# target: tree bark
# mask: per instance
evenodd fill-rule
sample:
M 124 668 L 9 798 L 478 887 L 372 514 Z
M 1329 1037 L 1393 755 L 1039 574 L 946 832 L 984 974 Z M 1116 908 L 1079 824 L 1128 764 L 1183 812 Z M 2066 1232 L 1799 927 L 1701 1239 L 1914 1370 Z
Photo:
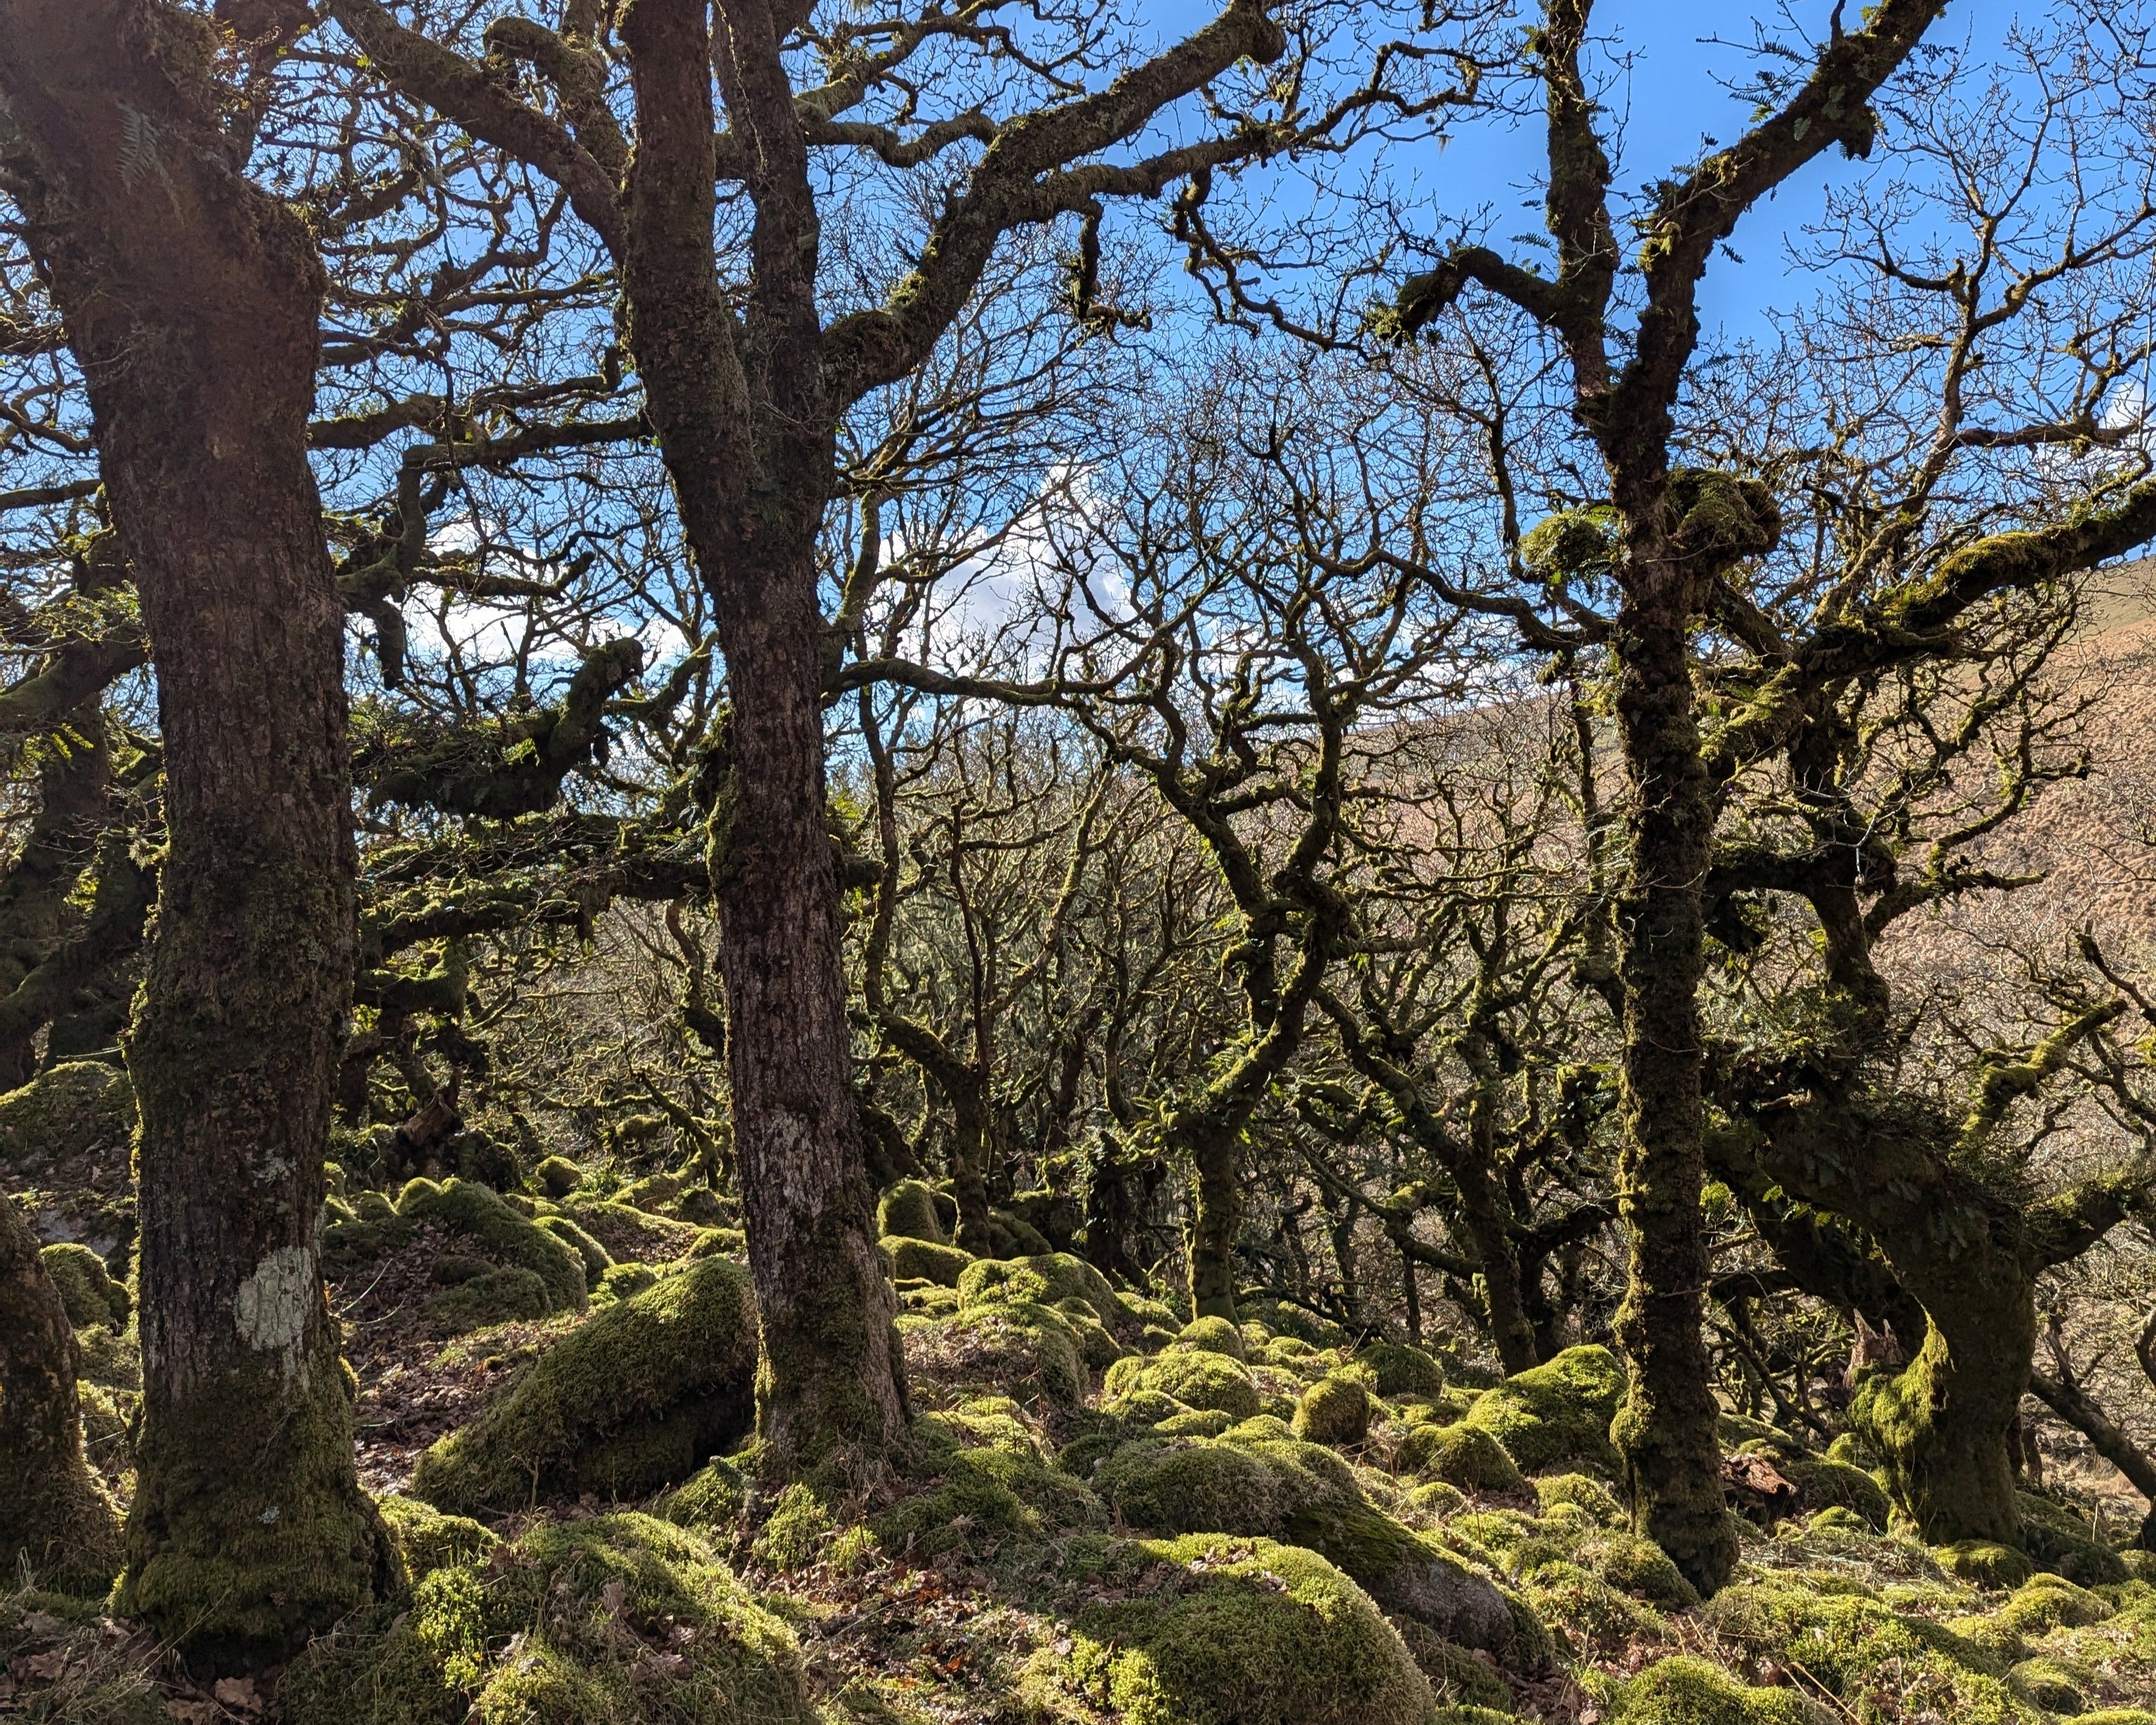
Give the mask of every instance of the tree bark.
M 241 174 L 208 76 L 218 45 L 206 19 L 151 0 L 0 0 L 0 86 L 22 146 L 14 162 L 32 249 L 51 285 L 85 376 L 115 521 L 132 561 L 157 665 L 170 848 L 127 1055 L 138 1099 L 143 1417 L 122 1600 L 162 1635 L 219 1664 L 281 1657 L 373 1595 L 394 1576 L 386 1532 L 355 1477 L 350 1383 L 321 1287 L 316 1238 L 331 1101 L 352 983 L 355 935 L 341 611 L 306 452 L 324 272 L 300 220 Z
M 0 1561 L 12 1581 L 19 1563 L 26 1563 L 39 1586 L 102 1596 L 121 1565 L 119 1518 L 83 1455 L 77 1387 L 79 1357 L 74 1335 L 58 1290 L 43 1266 L 36 1238 L 12 1199 L 0 1194 Z
M 851 1087 L 837 885 L 827 829 L 823 730 L 824 624 L 817 598 L 815 536 L 833 483 L 832 413 L 821 398 L 821 344 L 811 297 L 788 293 L 808 257 L 759 258 L 759 310 L 781 314 L 763 352 L 743 354 L 716 270 L 712 46 L 704 9 L 691 0 L 637 0 L 623 19 L 639 123 L 623 275 L 634 352 L 691 553 L 712 598 L 732 701 L 730 785 L 712 821 L 711 852 L 720 917 L 732 1104 L 763 1346 L 758 1405 L 764 1466 L 776 1477 L 827 1464 L 841 1476 L 865 1479 L 906 1448 L 909 1414 L 892 1291 L 875 1255 L 874 1208 Z M 803 150 L 798 131 L 766 141 L 774 150 Z
M 1697 994 L 1706 968 L 1702 896 L 1714 822 L 1693 709 L 1687 643 L 1687 577 L 1668 557 L 1635 561 L 1620 617 L 1617 705 L 1620 741 L 1632 795 L 1625 821 L 1630 867 L 1619 902 L 1619 974 L 1625 1008 L 1619 1202 L 1630 1240 L 1627 1291 L 1614 1327 L 1631 1364 L 1630 1393 L 1611 1431 L 1624 1461 L 1636 1522 L 1703 1594 L 1717 1590 L 1732 1572 L 1738 1548 L 1722 1497 L 1714 1406 L 1702 1323 L 1702 1297 L 1708 1267 L 1698 1211 L 1704 1180 L 1701 1027 Z

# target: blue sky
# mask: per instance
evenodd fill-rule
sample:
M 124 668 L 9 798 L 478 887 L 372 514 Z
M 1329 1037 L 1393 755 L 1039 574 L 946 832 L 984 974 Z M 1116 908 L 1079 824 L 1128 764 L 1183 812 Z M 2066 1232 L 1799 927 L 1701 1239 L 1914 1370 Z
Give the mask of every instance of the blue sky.
M 1629 63 L 1608 92 L 1609 106 L 1623 124 L 1617 184 L 1632 189 L 1694 159 L 1708 136 L 1726 144 L 1741 131 L 1749 105 L 1722 86 L 1743 81 L 1755 63 L 1746 52 L 1758 22 L 1788 38 L 1780 6 L 1725 0 L 1604 0 L 1594 8 L 1598 30 Z M 1763 312 L 1790 302 L 1784 283 L 1785 239 L 1820 216 L 1826 186 L 1858 170 L 1831 151 L 1745 218 L 1732 244 L 1743 264 L 1718 254 L 1701 295 L 1702 322 L 1739 334 L 1764 333 Z M 1541 136 L 1532 125 L 1510 129 L 1481 121 L 1447 147 L 1431 185 L 1455 208 L 1487 203 L 1501 211 L 1496 238 L 1540 226 Z M 2033 25 L 2049 9 L 2025 0 L 1952 0 L 1930 40 L 1969 48 L 1977 59 L 1989 59 L 2004 47 L 2017 16 Z M 1824 33 L 1831 0 L 1791 0 L 1788 13 L 1815 36 Z M 1517 227 L 1501 219 L 1508 207 L 1522 218 Z M 1858 6 L 1851 0 L 1845 16 L 1853 19 Z

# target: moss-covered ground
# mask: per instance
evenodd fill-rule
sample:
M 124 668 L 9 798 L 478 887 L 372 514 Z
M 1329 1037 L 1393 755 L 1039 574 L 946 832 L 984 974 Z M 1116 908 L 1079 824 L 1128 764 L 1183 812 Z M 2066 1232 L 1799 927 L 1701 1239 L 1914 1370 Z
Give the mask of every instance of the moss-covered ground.
M 0 1716 L 47 1722 L 287 1720 L 293 1725 L 560 1724 L 780 1725 L 2156 1725 L 2156 1563 L 2113 1552 L 2068 1502 L 2028 1500 L 2026 1549 L 1998 1554 L 1927 1548 L 1890 1529 L 1886 1497 L 1861 1456 L 1731 1415 L 1722 1445 L 1763 1455 L 1797 1489 L 1795 1512 L 1768 1527 L 1744 1523 L 1735 1584 L 1704 1603 L 1620 1510 L 1607 1434 L 1622 1374 L 1606 1350 L 1582 1347 L 1497 1386 L 1399 1340 L 1359 1348 L 1310 1315 L 1260 1307 L 1241 1323 L 1181 1323 L 1158 1290 L 1115 1288 L 1073 1257 L 973 1258 L 941 1243 L 935 1193 L 907 1189 L 886 1206 L 886 1245 L 900 1283 L 901 1325 L 917 1411 L 915 1450 L 871 1498 L 759 1486 L 749 1416 L 754 1313 L 737 1231 L 686 1224 L 676 1182 L 624 1186 L 556 1168 L 521 1194 L 444 1185 L 341 1195 L 328 1214 L 333 1299 L 358 1376 L 363 1461 L 408 1579 L 399 1598 L 353 1620 L 281 1674 L 181 1671 L 100 1601 L 19 1591 L 0 1605 Z M 83 1322 L 85 1430 L 103 1478 L 125 1498 L 136 1372 L 124 1284 L 64 1253 Z

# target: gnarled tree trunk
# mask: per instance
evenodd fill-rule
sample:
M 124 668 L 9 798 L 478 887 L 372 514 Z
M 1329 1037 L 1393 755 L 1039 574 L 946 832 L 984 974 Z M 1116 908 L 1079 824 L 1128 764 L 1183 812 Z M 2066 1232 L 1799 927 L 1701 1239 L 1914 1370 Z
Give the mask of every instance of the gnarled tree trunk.
M 144 1408 L 123 1594 L 127 1609 L 214 1662 L 280 1656 L 372 1596 L 393 1565 L 382 1524 L 355 1477 L 350 1384 L 322 1291 L 316 1242 L 331 1105 L 352 983 L 355 929 L 341 613 L 306 449 L 324 275 L 305 226 L 240 173 L 208 76 L 218 45 L 206 18 L 150 0 L 0 0 L 0 69 L 32 247 L 48 276 L 86 380 L 112 511 L 135 572 L 157 670 L 170 849 L 127 1056 L 139 1100 Z
M 26 1562 L 38 1584 L 64 1591 L 102 1594 L 120 1567 L 119 1518 L 83 1455 L 77 1387 L 79 1357 L 74 1335 L 59 1291 L 40 1260 L 37 1240 L 12 1199 L 0 1194 L 0 1563 L 12 1584 L 18 1562 Z

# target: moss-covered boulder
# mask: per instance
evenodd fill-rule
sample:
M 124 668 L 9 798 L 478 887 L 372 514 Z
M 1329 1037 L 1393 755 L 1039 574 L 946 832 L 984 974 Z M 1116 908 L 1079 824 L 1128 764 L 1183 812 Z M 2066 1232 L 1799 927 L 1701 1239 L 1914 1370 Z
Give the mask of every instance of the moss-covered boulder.
M 126 1286 L 111 1277 L 104 1260 L 89 1248 L 74 1241 L 44 1246 L 38 1256 L 58 1290 L 71 1324 L 79 1330 L 101 1325 L 117 1330 L 125 1327 L 132 1307 Z
M 1521 1651 L 1522 1628 L 1503 1594 L 1421 1535 L 1415 1533 L 1367 1502 L 1348 1466 L 1333 1451 L 1314 1444 L 1232 1432 L 1216 1440 L 1153 1438 L 1125 1445 L 1095 1466 L 1091 1484 L 1125 1523 L 1162 1534 L 1206 1532 L 1274 1538 L 1319 1552 L 1354 1579 L 1388 1612 L 1414 1619 L 1449 1640 L 1512 1657 Z
M 1775 1466 L 1798 1487 L 1803 1506 L 1809 1511 L 1835 1506 L 1852 1511 L 1876 1531 L 1887 1529 L 1892 1508 L 1885 1489 L 1871 1472 L 1849 1463 L 1800 1453 L 1797 1455 L 1777 1455 Z
M 58 1064 L 20 1088 L 0 1096 L 0 1183 L 27 1208 L 33 1230 L 43 1243 L 80 1242 L 110 1262 L 130 1247 L 136 1232 L 131 1155 L 136 1113 L 134 1095 L 124 1068 L 99 1060 Z
M 430 1297 L 421 1308 L 421 1317 L 433 1333 L 446 1338 L 508 1322 L 538 1321 L 551 1316 L 556 1309 L 552 1290 L 535 1272 L 520 1266 L 486 1270 Z
M 1748 1687 L 1718 1667 L 1696 1657 L 1681 1656 L 1658 1661 L 1625 1685 L 1609 1717 L 1612 1725 L 1822 1725 L 1821 1713 L 1794 1689 Z
M 600 1242 L 567 1215 L 548 1214 L 537 1217 L 535 1224 L 576 1251 L 584 1264 L 588 1286 L 596 1286 L 603 1274 L 615 1262 L 612 1255 Z
M 393 1495 L 378 1500 L 377 1506 L 408 1578 L 415 1582 L 437 1569 L 483 1561 L 500 1542 L 482 1523 L 465 1517 L 445 1514 L 431 1505 L 408 1497 Z
M 1587 1468 L 1612 1477 L 1620 1466 L 1609 1430 L 1626 1390 L 1623 1369 L 1608 1348 L 1594 1344 L 1568 1348 L 1543 1364 L 1512 1376 L 1477 1398 L 1464 1422 L 1494 1435 L 1524 1472 Z
M 1118 1335 L 1134 1335 L 1142 1322 L 1095 1266 L 1069 1253 L 1045 1252 L 1014 1259 L 983 1259 L 966 1266 L 957 1283 L 963 1305 L 971 1306 L 1018 1301 L 1052 1307 L 1073 1298 L 1085 1302 L 1100 1322 Z
M 583 1186 L 586 1178 L 583 1169 L 568 1158 L 557 1155 L 544 1158 L 532 1171 L 533 1179 L 547 1196 L 558 1202 Z
M 438 1567 L 417 1583 L 407 1605 L 381 1609 L 316 1643 L 282 1676 L 277 1693 L 289 1725 L 632 1725 L 661 1720 L 681 1725 L 813 1725 L 817 1717 L 793 1632 L 757 1604 L 701 1538 L 650 1517 L 630 1513 L 536 1527 L 484 1559 Z
M 933 1189 L 918 1179 L 900 1180 L 882 1194 L 878 1205 L 879 1233 L 884 1236 L 906 1238 L 947 1246 L 951 1244 L 949 1234 L 940 1217 Z
M 465 1514 L 519 1508 L 531 1502 L 593 1492 L 607 1500 L 639 1497 L 683 1479 L 752 1426 L 757 1343 L 752 1290 L 747 1271 L 723 1259 L 709 1259 L 665 1278 L 644 1292 L 599 1312 L 544 1353 L 470 1424 L 437 1441 L 418 1461 L 411 1493 L 444 1510 Z
M 1379 1396 L 1437 1395 L 1445 1389 L 1444 1371 L 1436 1358 L 1424 1350 L 1401 1342 L 1376 1341 L 1366 1345 L 1357 1355 L 1358 1361 L 1370 1370 L 1373 1389 Z
M 1291 1547 L 1202 1534 L 1173 1541 L 1101 1543 L 1069 1566 L 1091 1598 L 1073 1614 L 1071 1646 L 1060 1673 L 1070 1686 L 1127 1725 L 1429 1725 L 1435 1704 L 1430 1687 L 1397 1635 L 1357 1585 L 1321 1557 Z M 1171 1573 L 1167 1584 L 1141 1585 L 1164 1565 Z
M 971 1255 L 957 1247 L 903 1235 L 891 1235 L 881 1240 L 878 1248 L 887 1273 L 894 1281 L 925 1281 L 940 1286 L 958 1289 L 963 1272 L 977 1261 Z
M 925 1563 L 961 1548 L 986 1557 L 1007 1543 L 1038 1545 L 1073 1531 L 1105 1528 L 1107 1514 L 1096 1494 L 1051 1462 L 1011 1404 L 991 1401 L 972 1403 L 950 1413 L 923 1414 L 915 1426 L 921 1452 L 917 1474 L 930 1483 L 879 1511 L 869 1522 L 879 1544 L 893 1558 Z
M 1311 1442 L 1337 1447 L 1359 1448 L 1368 1437 L 1372 1410 L 1370 1397 L 1360 1381 L 1335 1374 L 1322 1378 L 1304 1392 L 1296 1406 L 1292 1425 L 1293 1435 Z
M 477 1257 L 499 1269 L 526 1271 L 545 1287 L 548 1314 L 584 1311 L 588 1297 L 583 1260 L 576 1250 L 512 1208 L 488 1187 L 457 1178 L 439 1183 L 422 1178 L 406 1183 L 390 1216 L 372 1218 L 364 1210 L 357 1222 L 336 1224 L 325 1231 L 325 1262 L 332 1275 L 346 1272 L 358 1263 L 408 1245 L 419 1225 L 431 1224 L 449 1237 L 455 1255 Z
M 1247 1347 L 1240 1328 L 1223 1317 L 1210 1316 L 1198 1317 L 1184 1326 L 1177 1338 L 1177 1345 L 1185 1349 L 1222 1354 L 1247 1363 Z
M 2092 1525 L 2069 1507 L 2052 1499 L 2025 1491 L 2015 1493 L 2020 1521 L 2020 1545 L 2038 1568 L 2086 1586 L 2117 1584 L 2129 1579 L 2124 1563 L 2100 1537 Z
M 1933 1548 L 1932 1555 L 1944 1571 L 1980 1587 L 2010 1589 L 2019 1588 L 2030 1579 L 2033 1568 L 2025 1553 L 1997 1542 L 1969 1539 Z
M 1786 1667 L 1794 1661 L 1834 1697 L 1840 1716 L 1861 1721 L 1936 1718 L 1965 1725 L 2038 1725 L 2038 1718 L 2005 1682 L 2005 1663 L 1997 1655 L 1929 1617 L 1858 1592 L 1827 1593 L 1804 1584 L 1761 1581 L 1726 1588 L 1701 1608 L 1701 1623 L 1727 1645 Z
M 1089 1380 L 1079 1337 L 1060 1313 L 1030 1301 L 983 1303 L 944 1315 L 901 1314 L 898 1322 L 911 1376 L 948 1394 L 983 1391 L 1046 1400 L 1072 1409 L 1083 1403 Z
M 715 1536 L 737 1520 L 749 1497 L 752 1481 L 741 1467 L 725 1457 L 716 1457 L 661 1498 L 653 1511 L 664 1520 Z
M 1104 1376 L 1105 1406 L 1138 1392 L 1156 1392 L 1193 1409 L 1217 1410 L 1240 1422 L 1260 1413 L 1262 1400 L 1247 1368 L 1228 1355 L 1213 1352 L 1175 1349 L 1149 1358 L 1137 1355 L 1116 1362 Z
M 565 1214 L 598 1240 L 617 1261 L 665 1263 L 687 1255 L 698 1243 L 704 1231 L 696 1224 L 653 1214 L 619 1200 L 588 1198 L 579 1193 L 565 1204 Z
M 1525 1478 L 1511 1455 L 1489 1430 L 1465 1422 L 1443 1425 L 1424 1424 L 1413 1427 L 1395 1447 L 1394 1466 L 1400 1471 L 1442 1481 L 1469 1491 L 1517 1492 L 1525 1488 Z

